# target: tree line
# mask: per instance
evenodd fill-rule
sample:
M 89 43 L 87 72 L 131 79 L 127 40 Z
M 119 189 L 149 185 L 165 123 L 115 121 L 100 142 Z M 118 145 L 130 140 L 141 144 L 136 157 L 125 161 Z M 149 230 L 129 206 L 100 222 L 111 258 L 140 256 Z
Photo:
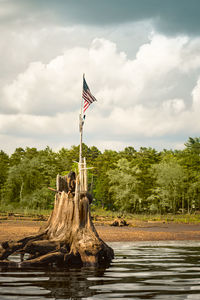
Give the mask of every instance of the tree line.
M 184 150 L 163 150 L 159 152 L 154 149 L 142 147 L 138 151 L 131 147 L 127 147 L 122 151 L 106 150 L 102 152 L 95 146 L 89 147 L 83 143 L 83 154 L 86 158 L 89 169 L 88 174 L 89 191 L 93 194 L 94 199 L 93 206 L 102 207 L 109 210 L 134 213 L 190 213 L 200 210 L 200 138 L 194 138 L 190 137 L 186 143 Z M 48 187 L 56 188 L 56 174 L 65 175 L 72 170 L 76 171 L 79 157 L 79 146 L 73 146 L 69 149 L 63 147 L 58 153 L 47 147 L 43 150 L 38 150 L 35 148 L 17 148 L 14 153 L 10 156 L 2 150 L 0 152 L 0 191 L 1 207 L 6 207 L 11 210 L 16 208 L 47 209 L 53 208 L 54 196 L 53 192 L 48 189 Z

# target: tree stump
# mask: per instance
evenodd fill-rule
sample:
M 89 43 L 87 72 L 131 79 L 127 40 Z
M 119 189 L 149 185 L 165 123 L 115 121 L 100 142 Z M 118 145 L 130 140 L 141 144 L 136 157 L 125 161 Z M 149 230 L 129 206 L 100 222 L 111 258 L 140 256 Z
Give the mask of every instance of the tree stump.
M 27 237 L 16 242 L 5 242 L 1 244 L 0 253 L 0 266 L 15 266 L 28 267 L 46 265 L 56 265 L 65 267 L 76 266 L 92 266 L 109 265 L 114 256 L 113 249 L 108 246 L 99 236 L 92 222 L 90 212 L 90 204 L 92 200 L 92 196 L 87 191 L 87 178 L 84 178 L 86 164 L 79 165 L 79 174 L 76 178 L 75 172 L 70 172 L 66 177 L 57 176 L 57 187 L 54 204 L 54 208 L 45 227 L 37 235 Z M 9 260 L 9 256 L 15 252 L 21 253 L 21 262 L 17 263 Z M 29 254 L 28 258 L 24 261 L 24 254 Z M 82 174 L 80 168 L 83 170 Z

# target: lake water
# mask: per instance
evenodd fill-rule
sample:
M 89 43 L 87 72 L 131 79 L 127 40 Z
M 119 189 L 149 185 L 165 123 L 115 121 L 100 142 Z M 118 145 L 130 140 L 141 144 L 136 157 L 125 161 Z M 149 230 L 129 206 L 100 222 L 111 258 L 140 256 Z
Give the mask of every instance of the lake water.
M 69 270 L 43 269 L 26 270 L 18 269 L 0 269 L 0 299 L 14 300 L 18 299 L 22 300 L 67 299 L 169 299 L 173 300 L 184 299 L 200 299 L 200 242 L 159 242 L 122 243 L 110 243 L 110 246 L 114 248 L 115 254 L 115 258 L 109 268 L 105 270 L 101 269 L 96 270 L 83 268 L 78 270 L 73 269 Z M 18 260 L 18 256 L 13 256 L 13 260 Z

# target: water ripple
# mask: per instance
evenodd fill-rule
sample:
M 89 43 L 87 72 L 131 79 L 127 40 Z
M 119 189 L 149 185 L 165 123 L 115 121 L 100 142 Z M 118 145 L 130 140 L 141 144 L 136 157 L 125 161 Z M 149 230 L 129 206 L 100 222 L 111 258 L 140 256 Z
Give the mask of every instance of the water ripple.
M 70 299 L 150 299 L 195 300 L 200 299 L 200 243 L 176 243 L 146 242 L 144 243 L 114 243 L 111 245 L 115 251 L 115 257 L 109 269 L 89 269 L 85 268 L 79 269 L 62 270 L 58 269 L 37 269 L 28 270 L 16 269 L 8 270 L 2 267 L 0 274 L 0 300 L 19 300 Z M 20 260 L 16 254 L 12 259 L 16 261 Z

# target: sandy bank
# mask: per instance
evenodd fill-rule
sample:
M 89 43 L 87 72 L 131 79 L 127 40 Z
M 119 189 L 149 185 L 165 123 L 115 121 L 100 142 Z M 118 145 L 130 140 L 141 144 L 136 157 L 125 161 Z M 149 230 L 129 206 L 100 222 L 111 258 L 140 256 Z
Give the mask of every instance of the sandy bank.
M 111 242 L 118 241 L 116 242 L 125 241 L 154 241 L 177 240 L 200 240 L 200 224 L 195 225 L 187 224 L 175 224 L 171 223 L 167 224 L 151 223 L 145 223 L 145 222 L 133 227 L 114 227 L 106 225 L 105 226 L 99 225 L 95 225 L 96 229 L 100 236 L 104 241 Z M 22 238 L 29 235 L 36 234 L 41 226 L 46 222 L 38 221 L 5 220 L 0 222 L 0 242 L 8 240 L 14 240 Z

